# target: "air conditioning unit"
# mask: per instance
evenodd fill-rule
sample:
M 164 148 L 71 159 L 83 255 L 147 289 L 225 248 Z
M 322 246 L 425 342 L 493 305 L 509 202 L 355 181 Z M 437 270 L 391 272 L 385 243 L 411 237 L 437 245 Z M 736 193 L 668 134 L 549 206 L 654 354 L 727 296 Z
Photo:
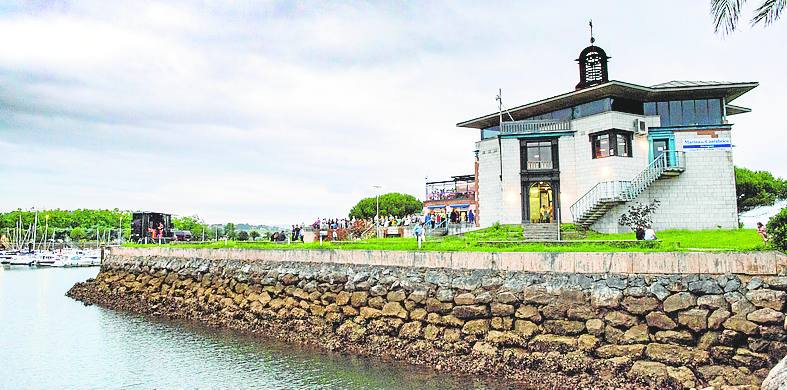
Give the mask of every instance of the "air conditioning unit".
M 648 129 L 648 127 L 644 119 L 635 119 L 634 122 L 634 130 L 636 134 L 641 135 L 647 135 Z

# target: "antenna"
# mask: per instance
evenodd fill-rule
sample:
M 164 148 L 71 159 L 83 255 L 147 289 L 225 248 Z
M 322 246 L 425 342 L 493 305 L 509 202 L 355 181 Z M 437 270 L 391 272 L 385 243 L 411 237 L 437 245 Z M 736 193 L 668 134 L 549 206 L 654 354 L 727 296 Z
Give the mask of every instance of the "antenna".
M 591 18 L 589 22 L 590 32 L 590 41 L 592 47 L 593 43 L 594 45 L 595 39 L 593 35 L 593 25 L 592 20 Z

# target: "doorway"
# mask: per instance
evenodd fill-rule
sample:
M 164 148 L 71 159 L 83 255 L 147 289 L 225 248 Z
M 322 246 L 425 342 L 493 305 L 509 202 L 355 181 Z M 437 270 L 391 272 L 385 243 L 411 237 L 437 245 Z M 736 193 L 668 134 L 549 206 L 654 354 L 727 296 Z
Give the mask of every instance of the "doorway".
M 659 159 L 662 155 L 666 154 L 667 164 L 669 167 L 669 155 L 667 153 L 669 146 L 669 139 L 653 139 L 652 143 L 653 151 L 653 159 L 655 160 Z
M 530 223 L 550 223 L 555 220 L 554 195 L 554 189 L 550 182 L 540 181 L 531 184 L 528 191 L 528 215 Z

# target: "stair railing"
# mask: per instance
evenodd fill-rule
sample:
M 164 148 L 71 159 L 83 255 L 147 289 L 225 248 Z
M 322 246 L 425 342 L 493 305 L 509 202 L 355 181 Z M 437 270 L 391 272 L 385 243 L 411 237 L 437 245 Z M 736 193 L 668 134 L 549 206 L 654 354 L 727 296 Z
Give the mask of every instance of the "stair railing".
M 635 199 L 651 184 L 669 169 L 685 169 L 685 152 L 668 150 L 660 154 L 644 169 L 630 181 L 607 181 L 598 183 L 574 203 L 569 209 L 575 222 L 582 219 L 594 208 L 606 201 L 620 201 L 627 202 Z

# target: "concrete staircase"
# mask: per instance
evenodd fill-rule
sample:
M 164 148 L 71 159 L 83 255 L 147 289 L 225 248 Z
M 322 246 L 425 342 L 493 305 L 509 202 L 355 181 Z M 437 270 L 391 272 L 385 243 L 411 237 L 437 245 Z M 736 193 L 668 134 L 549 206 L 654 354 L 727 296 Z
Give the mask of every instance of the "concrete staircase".
M 557 223 L 528 223 L 523 225 L 523 238 L 527 241 L 551 241 L 558 240 L 559 226 Z

